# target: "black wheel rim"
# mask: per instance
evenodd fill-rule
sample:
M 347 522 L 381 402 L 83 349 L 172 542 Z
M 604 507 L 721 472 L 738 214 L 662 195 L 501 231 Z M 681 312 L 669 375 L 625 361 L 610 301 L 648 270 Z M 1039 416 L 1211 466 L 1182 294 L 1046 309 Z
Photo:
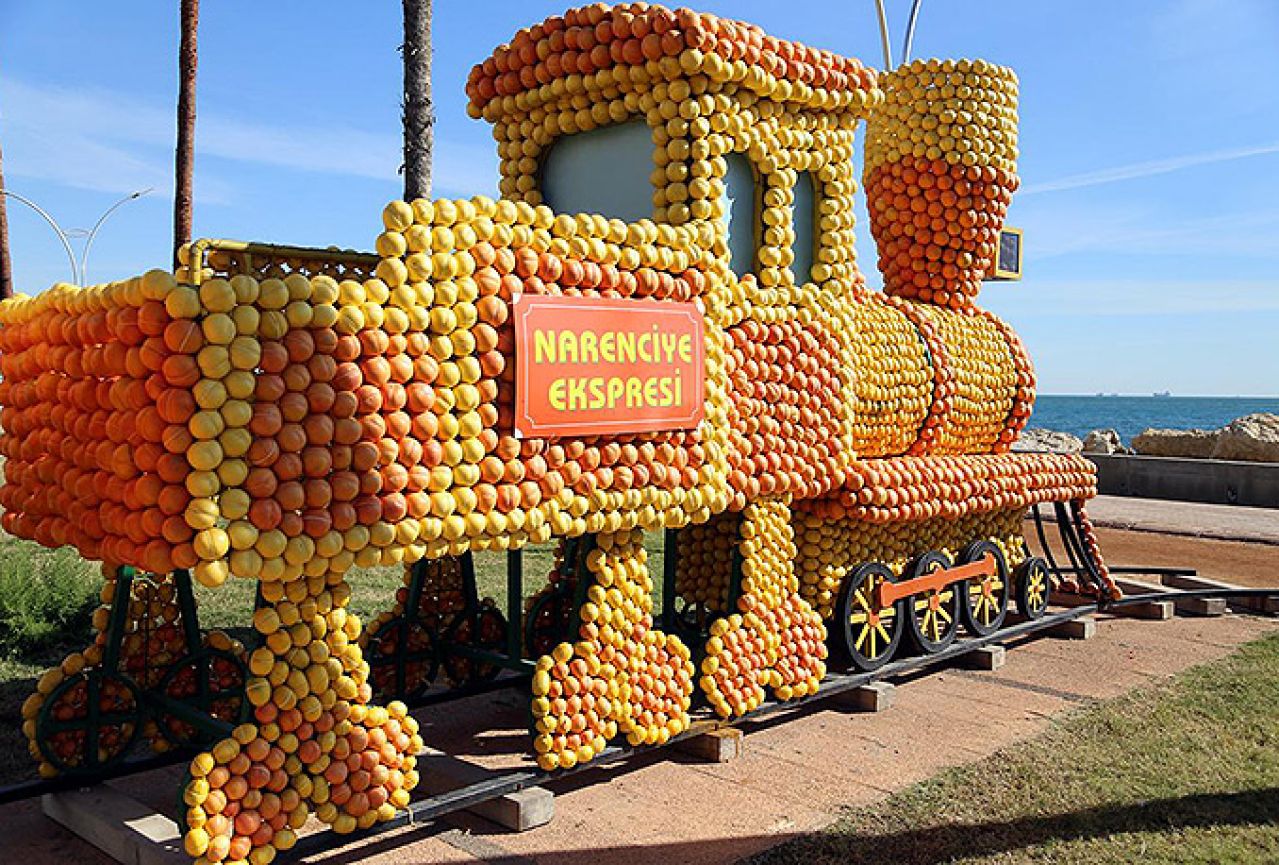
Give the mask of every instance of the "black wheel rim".
M 370 668 L 370 682 L 379 694 L 403 700 L 419 696 L 428 689 L 436 677 L 439 663 L 433 635 L 421 621 L 397 617 L 386 622 L 370 637 L 365 655 Z
M 961 556 L 961 563 L 965 564 L 978 561 L 988 555 L 994 559 L 995 572 L 991 577 L 967 580 L 962 611 L 964 625 L 969 632 L 978 636 L 987 636 L 1000 628 L 1006 616 L 1009 599 L 1009 574 L 1005 558 L 996 544 L 982 539 L 970 545 Z
M 160 692 L 166 696 L 192 706 L 219 720 L 234 724 L 239 718 L 244 701 L 245 669 L 240 659 L 231 653 L 209 648 L 182 658 L 167 671 L 159 686 Z M 161 735 L 172 745 L 185 745 L 203 741 L 208 738 L 192 725 L 166 713 L 160 713 L 156 720 Z
M 506 620 L 496 609 L 484 607 L 469 615 L 464 614 L 454 621 L 444 638 L 445 658 L 443 662 L 446 678 L 453 687 L 494 679 L 502 669 L 498 664 L 475 659 L 462 654 L 449 651 L 449 647 L 457 645 L 499 654 L 505 648 Z
M 1023 566 L 1021 577 L 1018 581 L 1017 600 L 1019 612 L 1027 619 L 1039 619 L 1047 609 L 1051 592 L 1050 575 L 1049 569 L 1043 559 L 1033 556 Z
M 882 666 L 892 658 L 901 640 L 901 608 L 897 603 L 881 609 L 875 601 L 877 588 L 881 583 L 897 581 L 889 568 L 879 563 L 869 563 L 861 566 L 845 579 L 837 609 L 843 627 L 832 630 L 842 638 L 841 653 L 857 668 L 864 671 L 874 670 Z
M 710 637 L 710 625 L 724 614 L 711 608 L 709 604 L 699 601 L 689 601 L 677 596 L 675 600 L 675 613 L 673 620 L 678 634 L 695 643 L 703 643 Z
M 567 584 L 562 583 L 545 592 L 534 602 L 525 618 L 525 652 L 528 657 L 536 658 L 549 653 L 559 643 L 565 641 L 571 614 L 572 593 L 567 589 Z
M 939 589 L 913 595 L 904 601 L 909 613 L 906 617 L 912 641 L 917 649 L 926 654 L 938 653 L 948 646 L 956 636 L 960 620 L 961 598 L 967 591 L 963 580 L 943 586 Z M 914 578 L 951 567 L 951 561 L 944 555 L 937 552 L 929 552 L 918 558 L 910 567 L 910 576 Z

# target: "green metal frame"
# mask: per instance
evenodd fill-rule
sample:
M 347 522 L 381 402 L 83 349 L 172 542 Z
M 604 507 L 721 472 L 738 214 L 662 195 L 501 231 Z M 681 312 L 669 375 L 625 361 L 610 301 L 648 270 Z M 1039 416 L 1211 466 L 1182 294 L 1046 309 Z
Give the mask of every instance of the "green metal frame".
M 666 529 L 664 535 L 663 588 L 663 607 L 661 621 L 663 629 L 680 637 L 691 650 L 695 663 L 699 664 L 705 650 L 705 643 L 710 635 L 710 629 L 714 622 L 736 611 L 742 593 L 743 559 L 740 548 L 741 538 L 739 529 L 738 536 L 731 549 L 729 584 L 724 611 L 709 611 L 706 616 L 699 615 L 696 625 L 687 621 L 678 608 L 677 572 L 679 559 L 678 546 L 679 529 Z
M 186 653 L 167 670 L 152 689 L 144 689 L 127 673 L 119 668 L 135 581 L 141 576 L 134 567 L 124 566 L 117 570 L 105 637 L 102 664 L 84 670 L 61 683 L 45 700 L 37 717 L 36 743 L 42 755 L 61 772 L 68 775 L 93 775 L 123 760 L 148 720 L 161 721 L 166 716 L 172 716 L 196 728 L 197 732 L 211 740 L 227 736 L 234 726 L 210 715 L 207 710 L 213 701 L 235 694 L 228 691 L 211 691 L 209 687 L 209 663 L 214 656 L 223 657 L 240 665 L 240 660 L 228 654 L 204 649 L 190 574 L 185 570 L 173 571 L 175 591 L 181 618 Z M 82 729 L 85 733 L 81 764 L 70 765 L 61 760 L 47 740 L 52 735 Z M 193 661 L 196 665 L 196 706 L 163 693 L 173 674 Z M 67 721 L 59 721 L 51 717 L 61 697 L 84 680 L 86 689 L 85 717 Z M 100 704 L 104 683 L 109 679 L 119 683 L 131 693 L 135 708 L 132 712 L 103 713 Z M 118 752 L 105 760 L 99 760 L 100 733 L 103 728 L 133 724 L 133 729 Z M 241 717 L 249 704 L 241 690 Z M 170 738 L 163 726 L 158 724 L 162 736 Z

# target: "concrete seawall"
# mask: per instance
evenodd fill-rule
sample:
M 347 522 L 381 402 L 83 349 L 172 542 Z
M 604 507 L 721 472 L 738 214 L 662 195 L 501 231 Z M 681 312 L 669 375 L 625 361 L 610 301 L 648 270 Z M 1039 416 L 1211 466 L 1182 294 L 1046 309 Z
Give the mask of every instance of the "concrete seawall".
M 1083 454 L 1098 466 L 1099 493 L 1106 495 L 1128 496 L 1193 502 L 1279 508 L 1279 464 L 1235 461 L 1120 455 Z

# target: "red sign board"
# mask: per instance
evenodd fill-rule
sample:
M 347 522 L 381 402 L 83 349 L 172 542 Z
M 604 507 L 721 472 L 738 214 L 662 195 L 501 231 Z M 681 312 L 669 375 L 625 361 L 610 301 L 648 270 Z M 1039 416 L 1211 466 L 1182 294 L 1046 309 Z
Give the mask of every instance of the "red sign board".
M 515 431 L 517 437 L 585 436 L 694 428 L 704 414 L 704 337 L 702 312 L 692 303 L 645 300 L 552 296 L 525 294 L 513 304 L 516 358 Z

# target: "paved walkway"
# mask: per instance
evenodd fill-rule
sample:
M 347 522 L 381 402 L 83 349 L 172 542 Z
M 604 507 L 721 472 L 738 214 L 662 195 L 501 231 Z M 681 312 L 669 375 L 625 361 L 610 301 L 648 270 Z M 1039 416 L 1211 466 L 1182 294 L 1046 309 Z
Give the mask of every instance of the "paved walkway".
M 580 774 L 555 783 L 557 817 L 550 825 L 522 834 L 508 833 L 482 820 L 463 815 L 426 830 L 398 835 L 308 860 L 317 863 L 429 863 L 476 862 L 594 865 L 659 863 L 727 863 L 833 822 L 844 808 L 866 804 L 953 765 L 989 758 L 996 751 L 1045 730 L 1060 715 L 1227 654 L 1238 644 L 1279 628 L 1279 620 L 1231 615 L 1214 619 L 1175 619 L 1166 623 L 1103 618 L 1097 638 L 1084 643 L 1040 637 L 1011 649 L 1002 671 L 985 673 L 948 669 L 901 683 L 894 708 L 874 716 L 819 707 L 787 720 L 747 726 L 744 756 L 728 764 L 704 764 L 668 751 L 619 767 Z M 427 743 L 491 766 L 512 765 L 512 753 L 523 746 L 520 702 L 504 694 L 422 713 Z M 71 862 L 87 865 L 108 860 L 40 815 L 36 803 L 0 808 L 0 836 L 6 840 L 4 860 L 33 865 Z M 147 790 L 168 810 L 175 780 L 136 778 L 130 787 Z
M 1088 514 L 1096 525 L 1149 532 L 1279 545 L 1279 509 L 1245 507 L 1111 496 L 1099 496 L 1088 504 Z

